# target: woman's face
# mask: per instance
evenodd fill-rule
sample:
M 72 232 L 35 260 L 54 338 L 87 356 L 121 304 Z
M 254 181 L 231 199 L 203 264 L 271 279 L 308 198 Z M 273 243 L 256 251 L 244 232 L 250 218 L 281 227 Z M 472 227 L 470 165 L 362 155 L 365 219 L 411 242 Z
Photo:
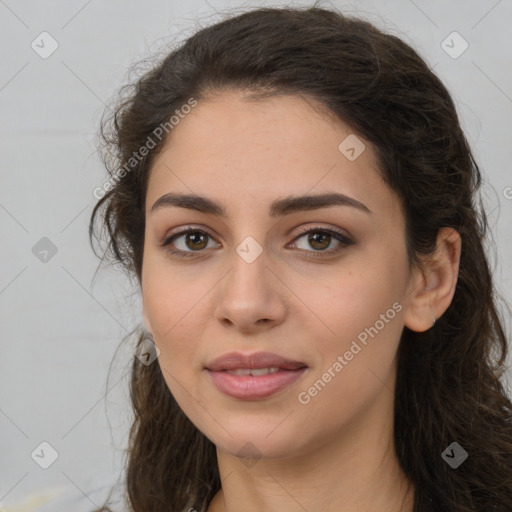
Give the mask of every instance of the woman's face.
M 376 154 L 368 142 L 356 137 L 347 125 L 327 119 L 299 96 L 282 96 L 261 100 L 248 100 L 240 93 L 226 93 L 201 102 L 175 126 L 153 166 L 148 185 L 142 287 L 145 323 L 161 352 L 158 360 L 168 387 L 187 416 L 218 448 L 233 454 L 278 458 L 304 454 L 348 433 L 391 418 L 396 367 L 395 358 L 411 288 L 406 254 L 404 217 L 397 197 L 379 176 Z M 212 361 L 233 351 L 245 357 L 266 351 L 296 363 L 297 369 L 269 360 L 247 360 L 244 369 L 276 366 L 266 375 L 232 375 L 221 364 L 214 373 Z M 169 194 L 189 196 L 178 206 Z M 223 215 L 211 207 L 211 203 L 222 206 Z

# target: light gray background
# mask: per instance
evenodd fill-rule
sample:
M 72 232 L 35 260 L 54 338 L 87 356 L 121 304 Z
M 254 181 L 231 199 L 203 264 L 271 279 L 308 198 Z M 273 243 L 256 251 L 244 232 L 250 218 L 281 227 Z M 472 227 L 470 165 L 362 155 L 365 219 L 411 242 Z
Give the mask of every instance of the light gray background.
M 132 355 L 129 344 L 120 353 L 105 394 L 108 368 L 121 339 L 141 320 L 139 291 L 122 274 L 104 268 L 92 281 L 98 262 L 91 252 L 87 237 L 88 219 L 95 200 L 91 191 L 104 182 L 104 172 L 94 151 L 94 142 L 103 106 L 124 81 L 129 65 L 161 49 L 166 42 L 176 42 L 191 34 L 195 28 L 221 19 L 217 11 L 261 5 L 285 5 L 281 3 L 208 0 L 136 2 L 132 0 L 30 1 L 0 0 L 0 34 L 3 56 L 0 74 L 1 148 L 0 220 L 2 237 L 2 255 L 0 275 L 0 310 L 2 330 L 0 369 L 0 507 L 20 503 L 45 490 L 65 491 L 88 510 L 101 501 L 91 491 L 114 480 L 121 466 L 124 444 L 131 417 L 127 400 L 126 377 Z M 359 14 L 414 45 L 432 66 L 454 95 L 462 121 L 485 177 L 484 197 L 488 205 L 491 229 L 499 253 L 491 258 L 499 291 L 511 302 L 512 244 L 510 225 L 512 214 L 511 134 L 512 94 L 511 38 L 512 4 L 510 0 L 447 1 L 399 0 L 395 1 L 331 2 L 348 13 Z M 43 440 L 49 442 L 60 456 L 47 470 L 41 469 L 30 456 Z M 455 60 L 440 45 L 455 30 L 470 44 L 467 50 Z M 58 42 L 58 49 L 45 60 L 30 47 L 44 30 Z M 57 254 L 42 263 L 31 250 L 42 237 L 48 237 L 57 248 Z M 506 315 L 506 328 L 510 334 L 510 315 Z

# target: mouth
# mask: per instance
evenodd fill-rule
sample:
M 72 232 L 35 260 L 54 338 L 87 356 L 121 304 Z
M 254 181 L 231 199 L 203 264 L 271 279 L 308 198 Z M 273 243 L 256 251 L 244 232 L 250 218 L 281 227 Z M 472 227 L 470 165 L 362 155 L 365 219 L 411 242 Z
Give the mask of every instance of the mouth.
M 237 353 L 226 354 L 209 363 L 205 368 L 216 388 L 225 395 L 242 400 L 252 400 L 266 398 L 292 385 L 307 371 L 308 367 L 305 363 L 291 360 L 275 354 L 262 352 L 248 355 Z

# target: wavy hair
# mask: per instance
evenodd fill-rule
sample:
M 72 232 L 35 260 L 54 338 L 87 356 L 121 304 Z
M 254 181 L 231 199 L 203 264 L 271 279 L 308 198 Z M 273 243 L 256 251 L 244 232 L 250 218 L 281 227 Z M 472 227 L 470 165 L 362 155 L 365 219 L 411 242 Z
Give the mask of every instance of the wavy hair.
M 237 14 L 198 31 L 163 57 L 132 84 L 121 89 L 113 114 L 104 115 L 101 125 L 101 153 L 110 177 L 109 186 L 102 188 L 90 220 L 89 237 L 104 245 L 103 259 L 119 264 L 140 283 L 145 223 L 145 196 L 151 165 L 166 138 L 155 140 L 155 131 L 192 98 L 200 101 L 215 92 L 244 90 L 256 98 L 284 94 L 296 94 L 318 100 L 328 113 L 344 122 L 376 148 L 383 180 L 398 194 L 405 210 L 407 251 L 412 266 L 435 252 L 437 231 L 443 227 L 454 227 L 463 239 L 459 275 L 452 303 L 433 328 L 419 334 L 404 327 L 399 346 L 394 413 L 394 438 L 399 464 L 415 487 L 414 512 L 503 512 L 512 510 L 512 404 L 500 379 L 506 370 L 507 343 L 485 247 L 488 223 L 478 192 L 483 178 L 458 120 L 455 105 L 447 89 L 413 48 L 394 35 L 386 34 L 367 21 L 315 6 L 307 8 L 263 8 Z M 134 418 L 130 431 L 125 485 L 130 507 L 134 512 L 178 512 L 190 507 L 204 511 L 221 486 L 214 444 L 186 417 L 168 389 L 158 363 L 147 366 L 134 357 L 130 389 Z M 440 455 L 453 442 L 458 442 L 469 454 L 467 461 L 453 470 Z M 151 137 L 155 144 L 143 157 L 132 160 Z

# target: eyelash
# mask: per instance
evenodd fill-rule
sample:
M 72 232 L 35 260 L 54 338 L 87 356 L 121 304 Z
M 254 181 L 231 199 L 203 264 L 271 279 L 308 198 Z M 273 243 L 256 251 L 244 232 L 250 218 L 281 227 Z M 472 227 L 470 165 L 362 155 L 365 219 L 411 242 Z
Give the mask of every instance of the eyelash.
M 341 251 L 346 247 L 353 245 L 354 242 L 342 233 L 335 230 L 317 227 L 309 228 L 301 232 L 292 240 L 295 241 L 305 235 L 312 233 L 317 233 L 326 234 L 336 239 L 340 244 L 336 249 L 316 251 L 305 251 L 313 253 L 307 257 L 320 258 L 326 257 L 323 255 L 332 255 Z M 212 238 L 206 231 L 200 229 L 188 227 L 188 228 L 173 234 L 165 239 L 161 245 L 168 252 L 172 255 L 185 258 L 190 257 L 194 257 L 195 253 L 203 252 L 203 250 L 191 251 L 186 251 L 171 249 L 170 247 L 172 242 L 184 235 L 191 233 L 200 233 Z

